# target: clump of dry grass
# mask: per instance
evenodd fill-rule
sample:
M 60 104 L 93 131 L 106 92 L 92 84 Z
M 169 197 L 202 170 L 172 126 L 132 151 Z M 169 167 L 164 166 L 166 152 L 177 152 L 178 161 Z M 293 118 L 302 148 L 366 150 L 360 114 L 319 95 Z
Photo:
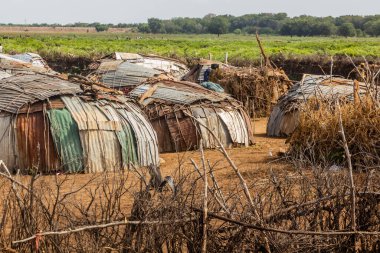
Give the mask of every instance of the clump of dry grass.
M 264 67 L 260 68 L 224 68 L 212 72 L 211 77 L 212 81 L 219 84 L 224 88 L 226 92 L 230 94 L 243 103 L 247 112 L 252 116 L 255 114 L 257 116 L 268 116 L 270 113 L 278 98 L 288 90 L 291 84 L 291 82 L 284 71 L 270 67 Z
M 361 102 L 353 103 L 344 103 L 338 111 L 336 106 L 336 102 L 330 102 L 318 100 L 310 100 L 303 109 L 300 118 L 299 126 L 292 135 L 289 140 L 290 146 L 290 155 L 295 158 L 310 162 L 310 164 L 339 165 L 344 165 L 346 160 L 340 130 L 339 116 L 341 115 L 348 146 L 351 153 L 353 166 L 357 169 L 361 169 L 379 167 L 380 163 L 380 109 L 378 103 L 369 98 L 362 98 Z

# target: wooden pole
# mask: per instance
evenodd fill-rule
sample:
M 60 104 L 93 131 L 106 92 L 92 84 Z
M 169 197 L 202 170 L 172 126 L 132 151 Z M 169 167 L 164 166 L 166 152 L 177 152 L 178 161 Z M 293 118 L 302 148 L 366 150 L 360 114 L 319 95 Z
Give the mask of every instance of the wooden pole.
M 208 252 L 207 251 L 207 224 L 208 204 L 207 200 L 208 194 L 208 189 L 207 172 L 205 164 L 205 160 L 203 148 L 203 141 L 201 138 L 200 142 L 200 146 L 201 160 L 203 169 L 204 183 L 204 194 L 203 213 L 203 233 L 202 244 L 202 248 L 201 252 L 204 253 Z

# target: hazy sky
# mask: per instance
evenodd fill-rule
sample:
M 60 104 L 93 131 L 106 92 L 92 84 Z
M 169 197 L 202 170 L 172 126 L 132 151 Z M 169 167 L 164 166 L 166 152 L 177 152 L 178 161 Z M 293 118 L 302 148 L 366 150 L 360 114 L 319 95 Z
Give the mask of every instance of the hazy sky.
M 98 21 L 105 23 L 123 23 L 146 22 L 147 18 L 152 17 L 164 18 L 181 17 L 202 17 L 208 13 L 240 15 L 252 13 L 272 12 L 270 13 L 285 12 L 292 16 L 296 16 L 304 14 L 318 16 L 334 16 L 354 14 L 361 15 L 367 15 L 380 14 L 380 0 L 132 0 L 22 0 L 0 0 L 0 6 L 1 10 L 0 19 L 0 23 L 26 23 L 55 23 L 92 22 Z

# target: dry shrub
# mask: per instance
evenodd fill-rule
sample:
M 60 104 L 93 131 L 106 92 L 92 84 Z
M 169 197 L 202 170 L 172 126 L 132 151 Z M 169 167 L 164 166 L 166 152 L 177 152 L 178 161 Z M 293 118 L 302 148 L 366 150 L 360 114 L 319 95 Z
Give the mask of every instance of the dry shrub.
M 353 166 L 358 169 L 375 168 L 379 168 L 380 162 L 380 109 L 378 103 L 369 98 L 362 98 L 362 101 L 356 103 L 343 103 L 338 111 L 336 102 L 316 100 L 309 101 L 301 111 L 299 126 L 292 135 L 289 140 L 290 146 L 290 154 L 293 158 L 300 159 L 310 164 L 339 165 L 345 165 L 346 160 L 342 143 L 342 137 L 340 132 L 339 115 L 341 112 L 342 122 L 351 155 Z
M 7 177 L 1 176 L 0 189 L 4 197 L 1 215 L 0 243 L 3 251 L 14 252 L 37 252 L 36 247 L 38 241 L 38 252 L 200 252 L 203 238 L 203 226 L 202 207 L 204 199 L 203 187 L 204 183 L 203 178 L 190 164 L 181 166 L 175 174 L 177 185 L 176 195 L 166 188 L 162 191 L 149 190 L 145 185 L 144 168 L 139 171 L 140 179 L 128 172 L 89 175 L 85 181 L 76 182 L 76 176 L 59 175 L 55 176 L 13 177 L 17 184 L 12 185 Z M 311 173 L 296 169 L 292 173 L 282 174 L 270 172 L 267 178 L 257 179 L 249 179 L 249 189 L 252 195 L 253 207 L 243 193 L 242 187 L 232 171 L 228 176 L 232 184 L 228 187 L 217 183 L 218 173 L 211 165 L 206 168 L 209 183 L 207 231 L 207 252 L 266 252 L 266 237 L 272 252 L 342 252 L 353 251 L 355 244 L 361 252 L 378 252 L 380 245 L 379 236 L 364 234 L 357 236 L 351 234 L 333 235 L 334 231 L 350 231 L 351 225 L 349 188 L 345 182 L 349 180 L 344 172 L 333 172 L 315 168 Z M 375 172 L 363 176 L 363 180 L 357 180 L 356 222 L 358 231 L 376 232 L 380 230 L 380 198 L 379 173 Z M 30 237 L 41 231 L 69 231 L 81 227 L 111 223 L 117 221 L 159 222 L 148 224 L 125 224 L 87 229 L 80 232 L 42 236 L 29 241 L 13 244 L 11 242 Z M 265 228 L 279 229 L 286 232 L 272 232 L 235 223 L 244 223 Z M 324 235 L 307 235 L 309 231 L 320 232 L 326 231 Z M 230 222 L 213 216 L 213 214 L 228 218 L 236 222 Z M 300 234 L 292 233 L 296 229 Z
M 212 81 L 221 85 L 225 90 L 228 93 L 243 103 L 247 112 L 249 112 L 250 116 L 269 116 L 270 113 L 278 98 L 288 90 L 291 84 L 291 82 L 283 70 L 267 67 L 263 67 L 261 68 L 223 68 L 216 71 L 212 71 L 211 78 Z

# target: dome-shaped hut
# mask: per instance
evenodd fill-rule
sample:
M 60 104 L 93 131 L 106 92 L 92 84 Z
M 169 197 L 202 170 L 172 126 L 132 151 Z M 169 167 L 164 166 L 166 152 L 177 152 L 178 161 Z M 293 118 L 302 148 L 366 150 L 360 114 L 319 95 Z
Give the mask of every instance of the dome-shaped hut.
M 211 130 L 225 147 L 240 146 L 247 146 L 253 143 L 253 135 L 250 120 L 240 103 L 225 93 L 219 93 L 205 88 L 195 83 L 165 79 L 153 79 L 131 90 L 130 96 L 139 101 L 157 133 L 160 152 L 184 151 L 198 148 L 200 140 L 203 140 L 203 147 L 208 148 L 214 148 L 218 146 L 217 142 L 210 132 Z
M 27 173 L 32 170 L 47 173 L 59 171 L 68 172 L 91 172 L 114 171 L 128 168 L 131 163 L 137 166 L 159 165 L 157 138 L 154 130 L 142 111 L 135 103 L 116 92 L 99 84 L 83 82 L 77 80 L 69 81 L 53 76 L 37 73 L 23 73 L 0 79 L 0 157 L 10 169 Z
M 267 127 L 267 134 L 270 136 L 287 136 L 291 135 L 299 124 L 299 117 L 303 107 L 307 101 L 313 98 L 328 101 L 333 101 L 336 99 L 354 100 L 354 89 L 357 89 L 358 97 L 367 94 L 366 84 L 339 77 L 326 75 L 312 75 L 306 74 L 300 82 L 291 87 L 287 93 L 280 97 L 278 101 L 270 115 Z
M 131 53 L 125 53 L 118 52 L 105 57 L 99 61 L 91 64 L 90 68 L 94 71 L 89 74 L 88 78 L 95 81 L 103 83 L 110 87 L 127 93 L 138 85 L 150 78 L 164 74 L 168 74 L 178 80 L 180 80 L 188 71 L 187 66 L 181 62 L 177 60 L 154 55 L 143 55 Z

